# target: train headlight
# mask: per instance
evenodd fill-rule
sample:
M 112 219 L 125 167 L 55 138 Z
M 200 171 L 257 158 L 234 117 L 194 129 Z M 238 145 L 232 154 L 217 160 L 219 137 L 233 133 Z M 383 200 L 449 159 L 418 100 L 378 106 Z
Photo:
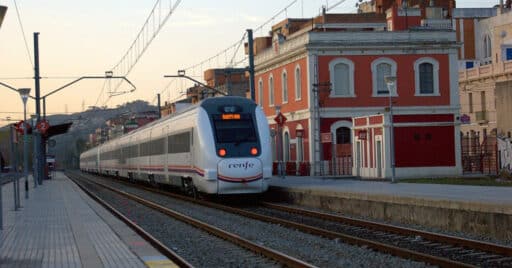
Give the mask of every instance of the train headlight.
M 222 157 L 226 156 L 227 152 L 226 149 L 222 148 L 218 150 L 218 155 Z
M 250 151 L 251 155 L 257 155 L 258 153 L 258 149 L 256 147 L 252 147 Z

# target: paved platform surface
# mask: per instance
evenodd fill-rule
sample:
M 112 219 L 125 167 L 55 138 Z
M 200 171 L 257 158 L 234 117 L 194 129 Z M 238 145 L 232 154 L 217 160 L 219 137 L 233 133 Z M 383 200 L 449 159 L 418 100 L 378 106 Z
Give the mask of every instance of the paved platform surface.
M 25 199 L 24 188 L 20 189 L 22 209 L 14 211 L 13 186 L 12 182 L 2 186 L 3 222 L 3 228 L 0 232 L 0 267 L 130 267 L 173 267 L 172 263 L 124 224 L 91 199 L 63 174 L 58 172 L 53 180 L 44 180 L 43 184 L 34 189 L 30 182 L 29 199 Z
M 471 186 L 455 185 L 429 184 L 403 183 L 393 183 L 385 181 L 367 181 L 355 179 L 354 177 L 341 177 L 337 178 L 321 177 L 311 177 L 287 176 L 283 178 L 279 177 L 274 177 L 268 181 L 271 187 L 276 187 L 300 190 L 306 190 L 327 195 L 336 195 L 359 196 L 360 198 L 373 199 L 376 201 L 386 201 L 398 202 L 402 199 L 410 202 L 415 201 L 421 203 L 452 204 L 451 206 L 461 207 L 467 204 L 472 209 L 478 210 L 477 204 L 483 210 L 490 210 L 503 213 L 512 214 L 512 187 Z

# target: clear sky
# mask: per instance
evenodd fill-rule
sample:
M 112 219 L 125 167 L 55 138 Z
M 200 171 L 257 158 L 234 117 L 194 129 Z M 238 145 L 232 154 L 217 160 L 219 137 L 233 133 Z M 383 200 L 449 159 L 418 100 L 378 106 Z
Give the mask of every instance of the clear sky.
M 9 7 L 0 31 L 0 81 L 16 88 L 30 87 L 34 96 L 33 64 L 33 32 L 39 32 L 41 79 L 41 95 L 46 94 L 81 76 L 102 75 L 119 61 L 137 35 L 156 1 L 124 0 L 73 0 L 32 0 L 16 1 L 28 46 L 27 51 L 13 0 L 0 0 L 0 4 Z M 284 12 L 272 20 L 273 16 L 290 4 L 293 0 L 263 0 L 253 1 L 219 0 L 215 1 L 199 0 L 183 0 L 127 78 L 138 87 L 135 92 L 114 97 L 107 101 L 106 94 L 99 94 L 109 90 L 109 85 L 101 80 L 84 80 L 49 97 L 46 106 L 48 114 L 80 112 L 92 105 L 107 105 L 111 107 L 130 101 L 141 99 L 156 104 L 156 93 L 162 93 L 162 102 L 175 99 L 184 85 L 182 81 L 163 78 L 167 74 L 176 74 L 178 70 L 197 64 L 213 56 L 234 44 L 243 37 L 246 29 L 256 28 L 270 19 L 270 24 L 255 32 L 255 36 L 265 35 L 270 29 L 271 24 L 279 22 L 286 17 L 311 17 L 318 14 L 322 5 L 340 2 L 333 0 L 298 0 Z M 19 94 L 0 85 L 0 126 L 7 124 L 6 118 L 23 119 L 23 106 Z M 499 2 L 498 0 L 457 0 L 457 7 L 491 7 Z M 233 53 L 221 53 L 220 57 L 215 58 L 202 67 L 225 67 Z M 347 0 L 330 12 L 350 13 L 356 11 L 355 4 L 359 0 Z M 30 99 L 27 104 L 28 115 L 35 112 L 35 103 Z M 200 76 L 199 71 L 187 71 L 188 75 Z M 121 84 L 120 91 L 129 89 L 129 85 Z M 162 0 L 168 5 L 170 0 Z

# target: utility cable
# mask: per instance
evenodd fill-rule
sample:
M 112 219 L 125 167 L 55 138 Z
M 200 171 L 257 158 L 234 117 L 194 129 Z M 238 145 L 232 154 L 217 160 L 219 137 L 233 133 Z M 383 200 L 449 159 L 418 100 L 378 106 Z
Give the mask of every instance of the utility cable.
M 24 40 L 25 46 L 29 60 L 31 64 L 32 68 L 34 68 L 34 64 L 33 63 L 31 54 L 29 49 L 27 40 L 25 34 L 24 28 L 22 22 L 19 10 L 17 5 L 17 1 L 15 0 L 13 0 L 15 7 L 17 15 L 18 20 L 22 34 Z

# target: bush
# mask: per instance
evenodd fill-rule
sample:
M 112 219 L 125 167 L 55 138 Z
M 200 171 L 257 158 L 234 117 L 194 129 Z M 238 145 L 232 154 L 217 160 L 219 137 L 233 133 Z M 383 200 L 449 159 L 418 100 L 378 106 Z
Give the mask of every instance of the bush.
M 499 171 L 498 177 L 502 179 L 506 179 L 510 180 L 512 179 L 512 175 L 510 171 L 507 169 L 503 169 Z

